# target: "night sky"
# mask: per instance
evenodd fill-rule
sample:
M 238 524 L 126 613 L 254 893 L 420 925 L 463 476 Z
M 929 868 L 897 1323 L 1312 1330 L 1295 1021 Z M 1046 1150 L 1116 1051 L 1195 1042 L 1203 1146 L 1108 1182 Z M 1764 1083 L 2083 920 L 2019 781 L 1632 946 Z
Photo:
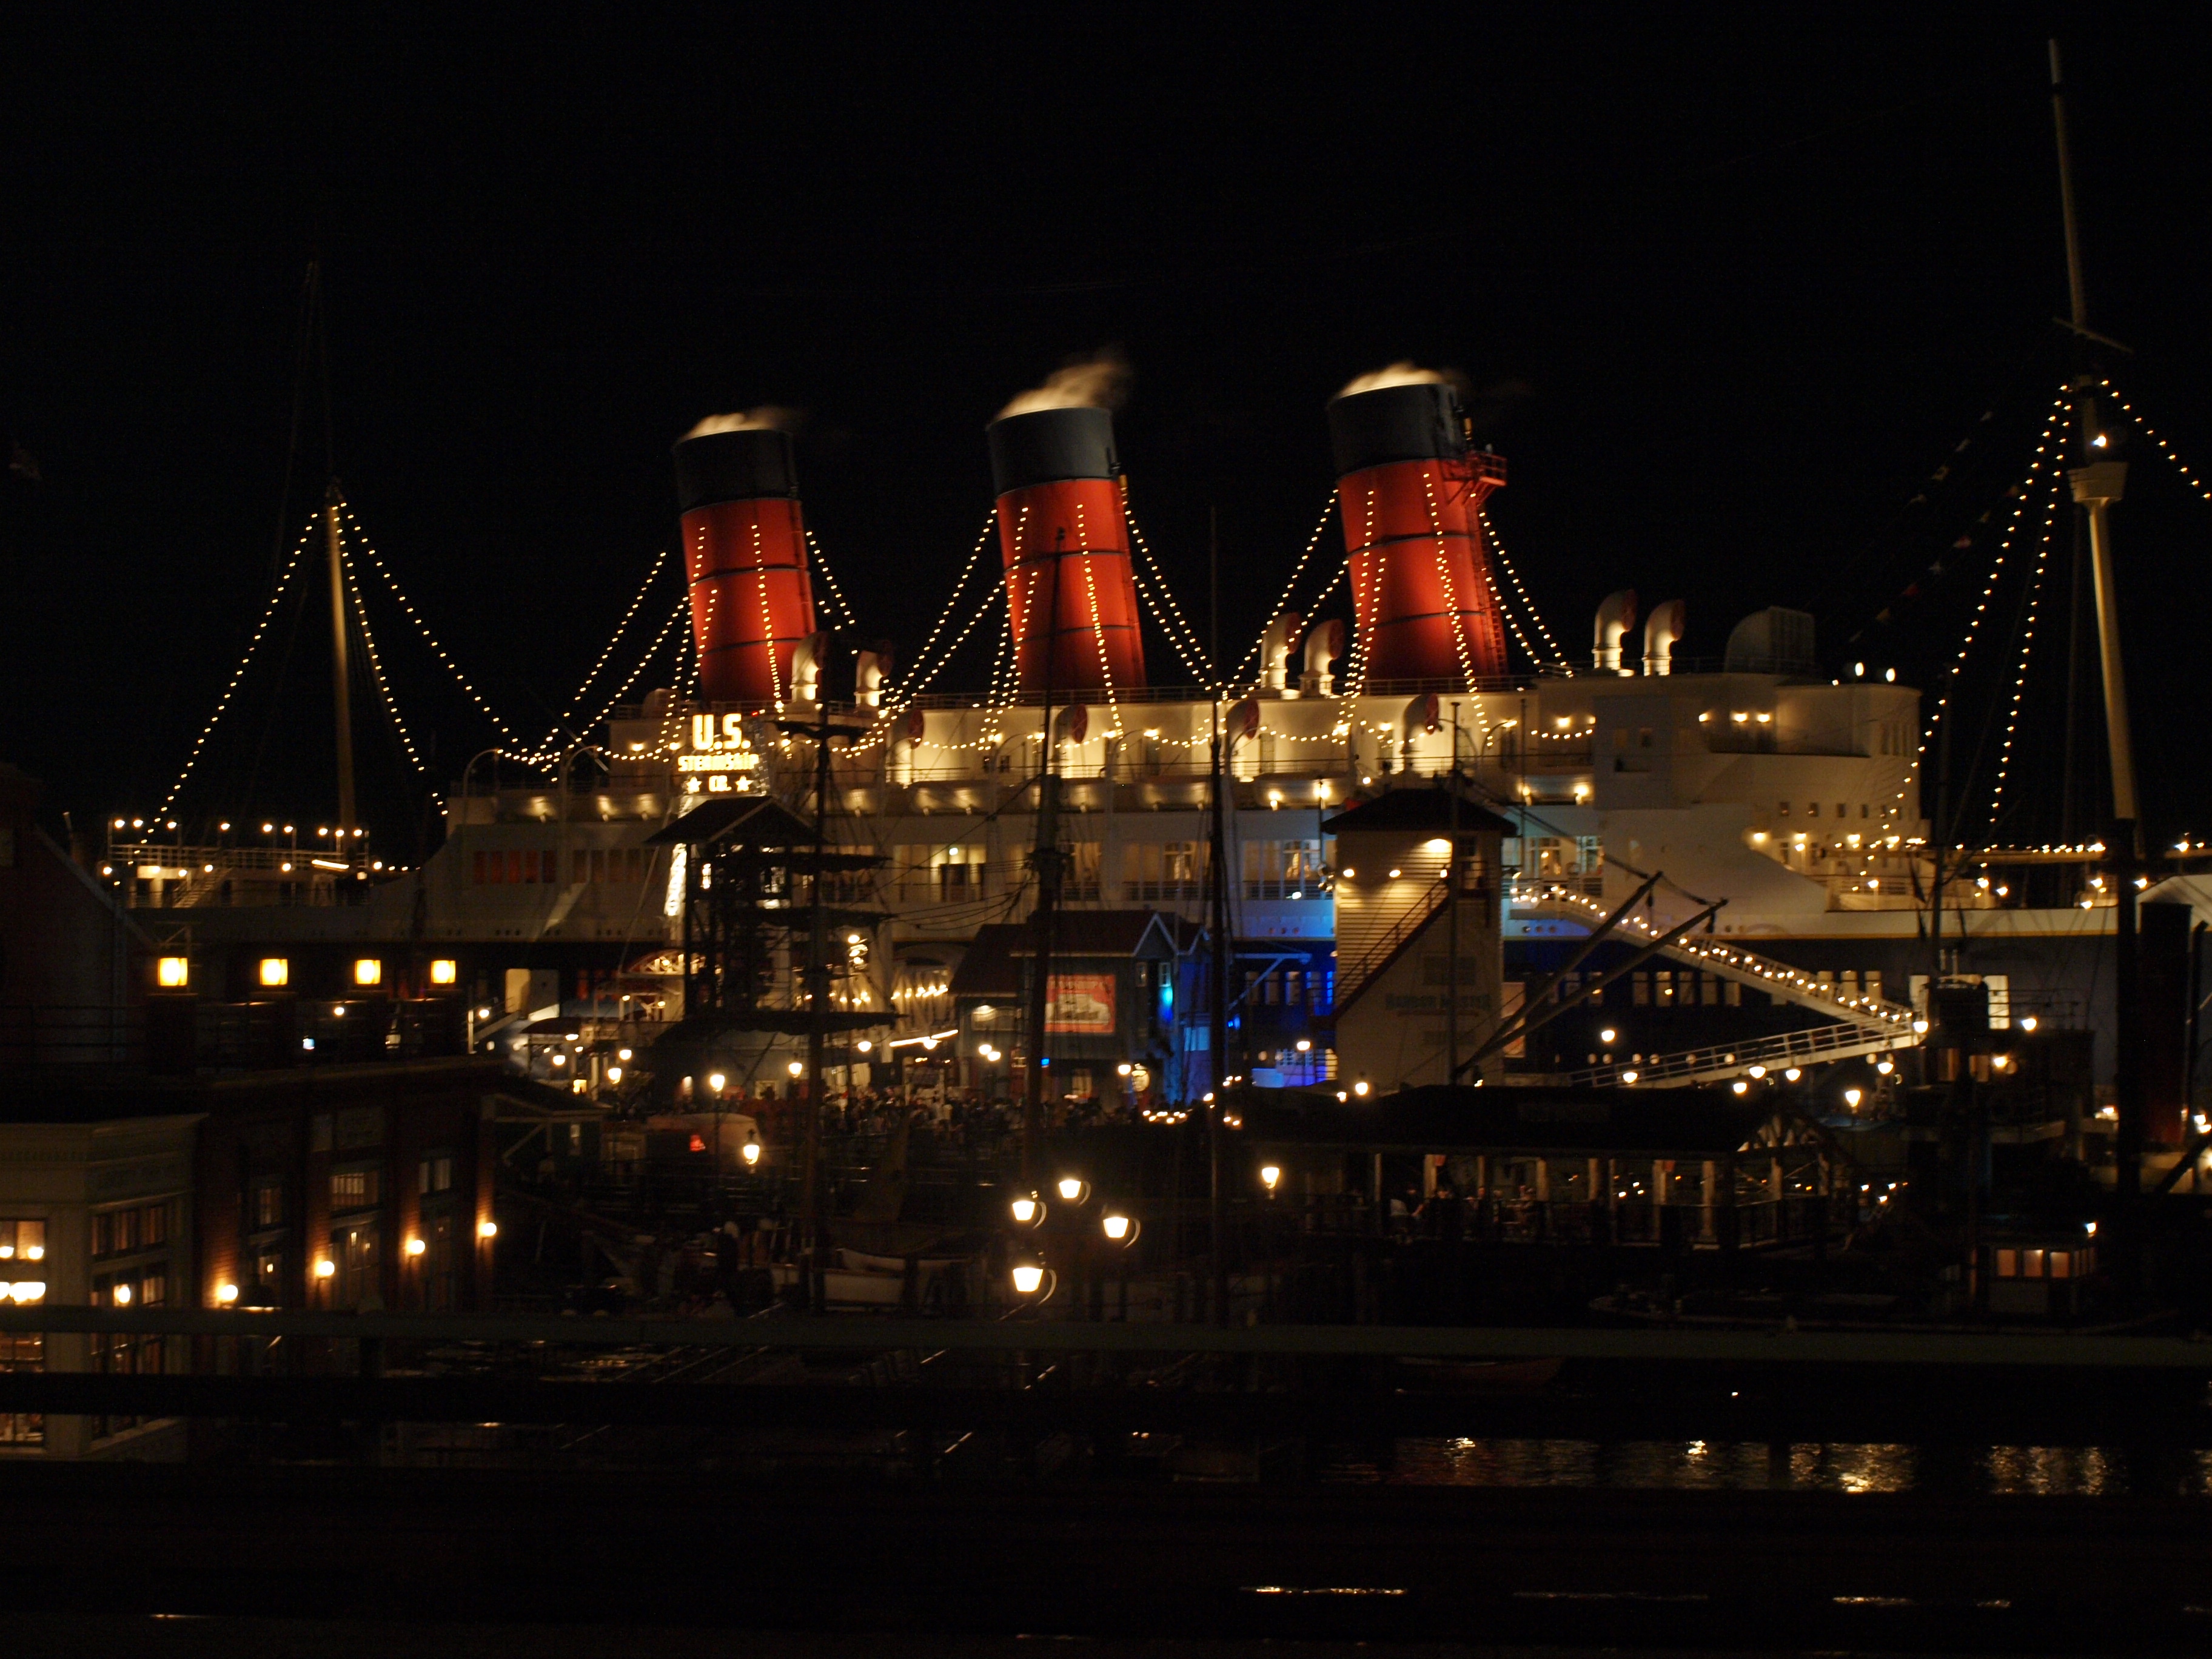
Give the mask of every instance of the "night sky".
M 1922 682 L 1954 651 L 2002 522 L 1977 524 L 2024 467 L 2069 353 L 2041 11 L 1649 9 L 1255 10 L 1234 15 L 1091 6 L 988 24 L 969 10 L 850 8 L 795 33 L 796 9 L 9 9 L 0 22 L 0 416 L 16 459 L 0 487 L 8 759 L 42 776 L 81 824 L 156 806 L 228 677 L 331 463 L 383 556 L 495 704 L 533 734 L 550 723 L 674 528 L 668 445 L 702 415 L 772 402 L 798 409 L 806 512 L 867 633 L 918 647 L 989 509 L 982 426 L 1006 398 L 1075 355 L 1116 346 L 1135 370 L 1119 430 L 1137 514 L 1203 633 L 1208 509 L 1218 514 L 1228 655 L 1255 633 L 1328 496 L 1325 401 L 1350 376 L 1402 357 L 1462 373 L 1480 429 L 1511 462 L 1492 516 L 1556 635 L 1585 654 L 1595 601 L 1615 586 L 1689 601 L 1688 656 L 1716 656 L 1737 617 L 1769 603 L 1816 610 L 1826 672 L 1861 658 Z M 2212 471 L 2204 202 L 2212 192 L 2208 32 L 2057 15 L 2068 47 L 2093 325 L 2136 349 L 2109 368 L 2192 465 Z M 2212 830 L 2212 793 L 2197 763 L 2211 515 L 2142 443 L 2117 526 L 2147 813 L 2158 833 Z M 180 817 L 330 816 L 325 623 L 295 605 L 209 748 Z M 2062 514 L 2022 718 L 2008 840 L 2057 834 L 2070 513 Z M 372 593 L 378 640 L 441 785 L 494 736 Z M 1987 790 L 2026 586 L 2005 586 L 1963 696 L 1956 764 Z M 363 793 L 382 845 L 405 849 L 422 808 L 371 706 L 362 713 Z M 328 374 L 307 377 L 289 490 L 302 276 L 312 257 L 324 270 Z M 1156 631 L 1146 637 L 1155 680 L 1182 678 Z M 975 654 L 939 685 L 981 686 Z

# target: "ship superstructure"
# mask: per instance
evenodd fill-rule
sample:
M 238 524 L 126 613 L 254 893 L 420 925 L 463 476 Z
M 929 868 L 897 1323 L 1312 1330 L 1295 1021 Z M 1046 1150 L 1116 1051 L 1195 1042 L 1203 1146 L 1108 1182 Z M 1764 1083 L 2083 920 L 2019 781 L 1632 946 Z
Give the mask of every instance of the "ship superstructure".
M 240 992 L 283 945 L 315 983 L 355 970 L 466 987 L 485 1027 L 513 1034 L 603 1020 L 610 1030 L 682 1018 L 687 976 L 683 821 L 711 802 L 763 794 L 810 815 L 818 757 L 809 721 L 836 727 L 824 833 L 881 863 L 843 902 L 881 915 L 844 930 L 838 1006 L 880 1012 L 870 1075 L 899 1047 L 948 1086 L 1012 1092 L 1029 1056 L 1017 1012 L 958 988 L 965 951 L 984 928 L 1024 919 L 1035 902 L 1038 778 L 1055 775 L 1061 907 L 1157 914 L 1188 958 L 1163 994 L 1182 1012 L 1162 1036 L 1155 1011 L 1115 1076 L 1074 1071 L 1054 1087 L 1189 1097 L 1217 1070 L 1292 1085 L 1349 1079 L 1337 1028 L 1387 952 L 1429 951 L 1446 842 L 1369 869 L 1341 857 L 1328 823 L 1359 800 L 1441 784 L 1504 825 L 1489 888 L 1505 957 L 1500 993 L 1456 1016 L 1496 1026 L 1626 898 L 1607 951 L 1658 949 L 1612 993 L 1531 1026 L 1492 1066 L 1631 1086 L 1744 1077 L 1753 1065 L 1876 1056 L 1909 1042 L 1931 977 L 1978 977 L 1995 1021 L 2089 1022 L 2112 906 L 2090 853 L 2047 852 L 2073 880 L 2027 906 L 1996 862 L 1943 861 L 1940 889 L 1922 807 L 1922 694 L 1888 673 L 1821 674 L 1811 616 L 1769 608 L 1737 621 L 1717 658 L 1684 654 L 1685 607 L 1614 592 L 1598 607 L 1588 659 L 1561 650 L 1503 553 L 1486 504 L 1507 480 L 1504 459 L 1473 445 L 1452 390 L 1434 375 L 1395 374 L 1354 384 L 1329 405 L 1342 561 L 1307 554 L 1243 663 L 1216 676 L 1133 516 L 1110 413 L 1091 405 L 1020 407 L 990 427 L 994 519 L 917 661 L 895 675 L 888 647 L 821 628 L 817 578 L 851 616 L 805 525 L 789 434 L 747 420 L 709 423 L 676 447 L 686 584 L 678 684 L 611 705 L 581 736 L 478 757 L 446 799 L 444 843 L 418 868 L 387 872 L 357 846 L 202 845 L 119 832 L 108 868 Z M 1220 788 L 1233 959 L 1228 1060 L 1215 1065 L 1195 1006 L 1214 848 L 1209 814 Z M 1443 1066 L 1445 992 L 1390 996 L 1395 1012 Z M 990 669 L 969 691 L 931 689 L 978 629 Z M 787 951 L 760 994 L 796 1011 L 808 995 Z M 1343 580 L 1351 616 L 1316 616 Z M 1182 684 L 1152 684 L 1172 656 Z

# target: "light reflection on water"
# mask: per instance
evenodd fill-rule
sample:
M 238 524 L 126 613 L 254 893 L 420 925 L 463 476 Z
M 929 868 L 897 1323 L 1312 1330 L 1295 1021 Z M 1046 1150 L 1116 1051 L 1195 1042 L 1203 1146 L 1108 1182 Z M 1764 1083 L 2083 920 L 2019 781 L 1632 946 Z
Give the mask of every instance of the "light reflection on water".
M 2150 1459 L 2131 1474 L 2128 1457 L 2105 1448 L 2013 1446 L 1933 1449 L 1905 1444 L 1735 1442 L 1636 1442 L 1407 1437 L 1380 1447 L 1339 1447 L 1325 1464 L 1324 1479 L 1343 1482 L 1486 1487 L 1588 1487 L 1613 1489 L 1781 1491 L 1862 1494 L 1943 1491 L 2002 1495 L 2106 1497 L 2154 1492 L 2212 1498 L 2212 1452 L 2178 1451 Z

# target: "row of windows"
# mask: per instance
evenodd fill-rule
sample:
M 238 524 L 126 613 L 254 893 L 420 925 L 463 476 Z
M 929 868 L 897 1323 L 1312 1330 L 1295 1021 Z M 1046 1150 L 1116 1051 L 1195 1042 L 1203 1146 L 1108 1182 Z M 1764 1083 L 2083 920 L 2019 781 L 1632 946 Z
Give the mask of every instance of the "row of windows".
M 1804 817 L 1817 819 L 1822 816 L 1822 803 L 1815 801 L 1805 803 Z M 1851 817 L 1847 803 L 1838 802 L 1834 804 L 1832 816 L 1838 820 Z M 1792 815 L 1792 803 L 1785 800 L 1778 803 L 1778 817 L 1786 818 Z M 1881 816 L 1884 819 L 1895 818 L 1899 814 L 1899 809 L 1895 804 L 1886 805 Z M 1861 802 L 1858 806 L 1857 817 L 1866 819 L 1874 816 L 1868 803 Z
M 1318 1012 L 1328 1008 L 1332 972 L 1322 969 L 1277 968 L 1258 975 L 1240 972 L 1238 995 L 1247 1007 L 1307 1008 Z
M 333 1213 L 376 1207 L 380 1198 L 380 1170 L 375 1168 L 331 1170 L 330 1176 L 330 1206 Z
M 92 1280 L 92 1298 L 94 1306 L 128 1307 L 159 1307 L 167 1304 L 167 1261 L 118 1273 L 97 1274 Z
M 2096 1250 L 2093 1245 L 2070 1250 L 2039 1249 L 1997 1249 L 1993 1251 L 1995 1276 L 2001 1279 L 2061 1279 L 2089 1276 L 2096 1272 Z
M 381 1202 L 381 1170 L 378 1166 L 366 1165 L 331 1170 L 329 1176 L 330 1209 L 334 1212 L 374 1208 Z M 254 1185 L 252 1200 L 252 1225 L 258 1231 L 283 1225 L 285 1220 L 284 1185 L 281 1180 L 264 1180 Z M 418 1194 L 436 1194 L 452 1191 L 454 1182 L 454 1158 L 449 1152 L 429 1154 L 418 1162 L 416 1188 Z
M 1694 969 L 1664 969 L 1632 974 L 1625 981 L 1631 1006 L 1741 1006 L 1744 987 L 1733 979 Z M 1814 985 L 1820 992 L 1835 996 L 1881 1000 L 1884 982 L 1880 969 L 1820 971 L 1812 975 Z M 1583 983 L 1602 977 L 1598 972 L 1565 975 L 1556 993 L 1562 1000 L 1573 994 Z M 1594 988 L 1587 1002 L 1593 1006 L 1603 1006 L 1609 990 L 1618 1002 L 1625 981 L 1616 981 L 1612 987 Z
M 94 1212 L 91 1218 L 91 1255 L 95 1258 L 123 1255 L 164 1245 L 174 1232 L 174 1200 Z
M 560 858 L 557 849 L 550 848 L 479 849 L 471 854 L 471 879 L 475 884 L 553 884 L 560 880 Z M 572 885 L 600 883 L 638 884 L 647 879 L 653 859 L 650 850 L 642 848 L 572 848 L 568 878 Z
M 46 1247 L 46 1222 L 42 1219 L 0 1218 L 0 1262 L 13 1261 L 35 1262 L 44 1261 Z
M 36 1333 L 17 1334 L 0 1333 L 0 1373 L 21 1370 L 33 1371 L 44 1370 L 44 1335 Z M 38 1446 L 45 1443 L 45 1421 L 42 1413 L 0 1413 L 0 1446 Z M 9 1224 L 0 1221 L 0 1228 Z

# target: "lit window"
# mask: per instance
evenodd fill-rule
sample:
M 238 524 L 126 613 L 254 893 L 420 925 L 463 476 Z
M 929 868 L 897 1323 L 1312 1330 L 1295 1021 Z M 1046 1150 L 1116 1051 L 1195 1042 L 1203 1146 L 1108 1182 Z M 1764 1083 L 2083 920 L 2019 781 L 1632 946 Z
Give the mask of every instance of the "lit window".
M 457 981 L 458 963 L 453 959 L 434 959 L 430 964 L 429 976 L 432 983 L 439 985 L 452 985 Z
M 378 1171 L 372 1170 L 333 1170 L 331 1175 L 331 1207 L 335 1212 L 375 1206 L 379 1200 Z
M 162 988 L 179 989 L 185 988 L 189 981 L 189 965 L 187 957 L 170 956 L 159 958 L 157 963 L 157 982 Z
M 289 985 L 289 959 L 282 957 L 270 957 L 259 960 L 258 974 L 258 983 L 264 988 L 282 988 Z
M 380 985 L 382 979 L 382 964 L 380 959 L 363 958 L 355 961 L 353 980 L 356 987 L 368 988 Z

